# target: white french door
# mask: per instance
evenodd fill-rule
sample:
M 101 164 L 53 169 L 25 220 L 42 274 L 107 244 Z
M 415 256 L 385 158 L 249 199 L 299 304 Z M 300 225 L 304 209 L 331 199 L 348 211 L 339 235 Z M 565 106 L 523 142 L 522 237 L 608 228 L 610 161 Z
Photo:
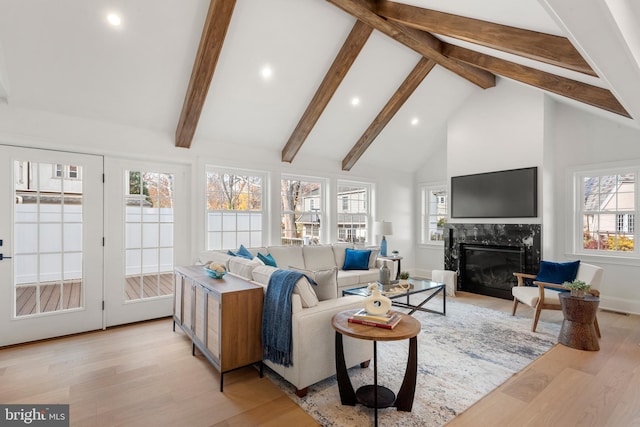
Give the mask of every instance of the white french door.
M 106 273 L 105 278 L 106 326 L 111 326 L 172 315 L 173 291 L 173 266 L 190 264 L 188 244 L 190 216 L 188 186 L 189 168 L 183 165 L 107 158 L 106 163 L 106 198 L 109 208 L 106 214 Z
M 103 328 L 103 158 L 99 156 L 0 145 L 0 177 L 3 184 L 0 188 L 0 340 L 2 346 Z

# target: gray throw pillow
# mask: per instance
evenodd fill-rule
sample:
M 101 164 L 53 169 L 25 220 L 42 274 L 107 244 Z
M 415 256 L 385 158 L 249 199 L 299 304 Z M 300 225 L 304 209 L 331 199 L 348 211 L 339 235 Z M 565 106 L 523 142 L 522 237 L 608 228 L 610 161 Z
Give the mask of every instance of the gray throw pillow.
M 337 281 L 338 267 L 334 267 L 322 270 L 307 270 L 289 266 L 289 269 L 299 271 L 305 274 L 313 280 L 317 286 L 313 286 L 316 295 L 319 301 L 328 300 L 337 298 Z

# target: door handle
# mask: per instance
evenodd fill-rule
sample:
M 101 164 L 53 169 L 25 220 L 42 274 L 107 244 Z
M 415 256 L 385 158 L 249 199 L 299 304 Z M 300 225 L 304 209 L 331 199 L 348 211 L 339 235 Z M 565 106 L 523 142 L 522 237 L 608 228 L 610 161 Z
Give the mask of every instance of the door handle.
M 13 257 L 5 256 L 1 253 L 0 254 L 0 261 L 2 261 L 4 259 L 10 259 Z

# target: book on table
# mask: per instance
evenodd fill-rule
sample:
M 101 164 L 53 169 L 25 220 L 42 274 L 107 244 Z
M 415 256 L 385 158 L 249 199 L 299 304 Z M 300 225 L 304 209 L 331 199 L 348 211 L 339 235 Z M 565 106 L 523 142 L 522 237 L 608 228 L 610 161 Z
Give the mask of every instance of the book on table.
M 388 323 L 391 319 L 395 313 L 395 311 L 391 310 L 383 314 L 374 314 L 368 313 L 364 308 L 354 313 L 352 317 L 356 319 L 376 322 L 381 323 Z
M 401 316 L 394 313 L 391 316 L 389 320 L 385 322 L 381 322 L 366 320 L 361 319 L 353 317 L 348 318 L 348 322 L 353 323 L 382 328 L 388 329 L 392 329 L 401 321 Z

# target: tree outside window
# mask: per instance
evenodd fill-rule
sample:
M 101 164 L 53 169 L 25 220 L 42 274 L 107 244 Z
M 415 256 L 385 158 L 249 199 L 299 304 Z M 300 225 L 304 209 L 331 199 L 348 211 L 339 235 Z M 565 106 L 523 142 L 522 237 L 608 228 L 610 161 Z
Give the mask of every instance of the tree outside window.
M 293 177 L 283 177 L 281 181 L 281 240 L 284 245 L 318 244 L 321 239 L 321 230 L 324 212 L 321 207 L 325 205 L 321 181 L 304 180 Z
M 206 172 L 207 246 L 209 250 L 220 249 L 236 249 L 241 245 L 248 247 L 255 247 L 262 246 L 263 228 L 263 192 L 264 178 L 261 174 L 229 171 L 220 171 L 210 170 Z

